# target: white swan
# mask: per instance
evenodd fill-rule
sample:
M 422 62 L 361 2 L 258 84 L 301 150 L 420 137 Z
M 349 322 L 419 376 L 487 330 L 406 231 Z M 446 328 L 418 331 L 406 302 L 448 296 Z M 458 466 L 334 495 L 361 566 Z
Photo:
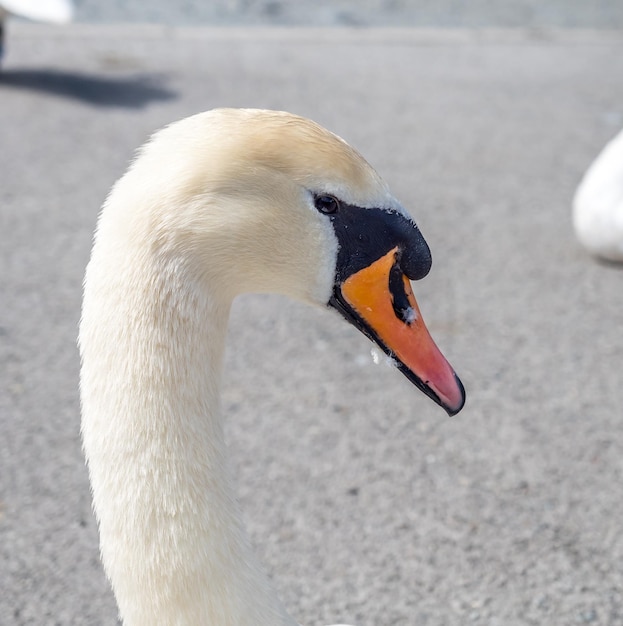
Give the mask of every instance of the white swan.
M 232 299 L 242 291 L 280 292 L 320 306 L 333 306 L 395 358 L 399 369 L 451 414 L 458 412 L 465 402 L 462 385 L 425 330 L 407 278 L 421 279 L 430 268 L 430 253 L 422 235 L 372 168 L 344 141 L 310 121 L 286 113 L 221 109 L 186 118 L 157 133 L 114 187 L 103 208 L 85 278 L 83 310 L 80 328 L 82 431 L 100 534 L 102 559 L 126 626 L 188 625 L 251 626 L 294 625 L 253 557 L 232 489 L 219 406 L 219 384 L 226 327 Z
M 73 6 L 71 0 L 0 0 L 0 9 L 6 13 L 36 21 L 47 22 L 59 24 L 67 23 L 71 21 L 73 17 Z
M 573 223 L 576 234 L 581 244 L 593 255 L 612 261 L 623 262 L 623 130 L 609 142 L 588 169 L 575 194 L 573 212 Z
M 5 23 L 6 19 L 9 15 L 13 15 L 37 21 L 61 24 L 70 22 L 73 17 L 73 6 L 70 0 L 0 0 L 0 63 L 3 57 L 5 44 Z

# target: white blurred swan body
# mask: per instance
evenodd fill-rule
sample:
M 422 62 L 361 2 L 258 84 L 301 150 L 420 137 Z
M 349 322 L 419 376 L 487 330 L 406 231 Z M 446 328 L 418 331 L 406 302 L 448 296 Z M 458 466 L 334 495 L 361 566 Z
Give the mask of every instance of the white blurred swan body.
M 5 24 L 7 18 L 12 15 L 24 18 L 31 20 L 56 24 L 64 24 L 70 22 L 73 18 L 73 6 L 70 0 L 0 0 L 0 62 L 1 64 L 5 51 L 6 29 Z
M 587 170 L 575 194 L 573 206 L 573 224 L 578 241 L 594 256 L 610 261 L 623 262 L 623 131 L 622 131 L 608 143 Z
M 60 24 L 67 23 L 71 21 L 73 17 L 73 5 L 71 0 L 0 0 L 0 17 L 2 12 L 36 21 L 46 22 Z

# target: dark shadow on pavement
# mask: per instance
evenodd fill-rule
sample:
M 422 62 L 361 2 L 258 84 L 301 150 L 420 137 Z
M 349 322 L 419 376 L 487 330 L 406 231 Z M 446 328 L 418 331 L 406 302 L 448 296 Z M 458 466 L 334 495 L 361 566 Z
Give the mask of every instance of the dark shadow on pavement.
M 177 97 L 177 93 L 163 85 L 163 76 L 151 74 L 141 74 L 123 77 L 109 77 L 48 69 L 22 69 L 0 71 L 0 91 L 6 87 L 49 93 L 64 97 L 80 100 L 95 106 L 110 107 L 141 108 L 153 101 L 169 100 Z
M 609 270 L 616 271 L 623 271 L 623 264 L 619 261 L 612 261 L 607 259 L 599 258 L 594 258 L 593 256 L 592 260 L 596 262 L 601 266 Z

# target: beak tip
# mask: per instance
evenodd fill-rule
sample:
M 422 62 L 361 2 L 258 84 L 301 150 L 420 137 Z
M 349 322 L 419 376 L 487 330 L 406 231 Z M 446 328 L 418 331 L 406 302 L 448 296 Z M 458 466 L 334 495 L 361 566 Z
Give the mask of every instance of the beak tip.
M 446 411 L 449 417 L 452 417 L 460 412 L 463 408 L 465 404 L 466 398 L 466 394 L 464 386 L 462 382 L 454 372 L 454 378 L 457 388 L 458 396 L 457 401 L 451 404 L 449 403 L 442 403 L 442 406 Z

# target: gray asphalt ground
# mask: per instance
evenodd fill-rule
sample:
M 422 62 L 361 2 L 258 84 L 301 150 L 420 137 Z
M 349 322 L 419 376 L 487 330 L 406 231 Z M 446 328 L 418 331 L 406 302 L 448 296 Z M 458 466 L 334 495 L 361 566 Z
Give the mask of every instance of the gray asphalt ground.
M 14 23 L 0 91 L 0 625 L 116 625 L 116 608 L 98 560 L 97 538 L 79 437 L 77 331 L 83 275 L 99 205 L 135 150 L 154 129 L 180 117 L 221 105 L 281 108 L 311 117 L 348 139 L 377 167 L 418 221 L 434 253 L 433 271 L 414 288 L 430 330 L 467 385 L 468 401 L 463 412 L 451 420 L 392 368 L 373 365 L 368 341 L 334 315 L 273 296 L 246 296 L 237 301 L 231 322 L 224 401 L 239 492 L 253 542 L 291 613 L 307 626 L 343 622 L 360 626 L 549 625 L 623 626 L 623 441 L 621 392 L 623 380 L 623 269 L 593 262 L 574 241 L 570 225 L 571 197 L 585 167 L 623 124 L 623 33 L 546 31 L 299 30 L 76 26 L 62 29 Z
M 552 27 L 623 28 L 623 3 L 619 0 L 384 0 L 212 0 L 187 0 L 175 3 L 156 0 L 148 3 L 141 0 L 75 0 L 77 21 L 134 22 L 160 22 L 170 24 L 252 25 L 343 26 L 401 26 L 434 27 L 509 27 L 532 28 Z

